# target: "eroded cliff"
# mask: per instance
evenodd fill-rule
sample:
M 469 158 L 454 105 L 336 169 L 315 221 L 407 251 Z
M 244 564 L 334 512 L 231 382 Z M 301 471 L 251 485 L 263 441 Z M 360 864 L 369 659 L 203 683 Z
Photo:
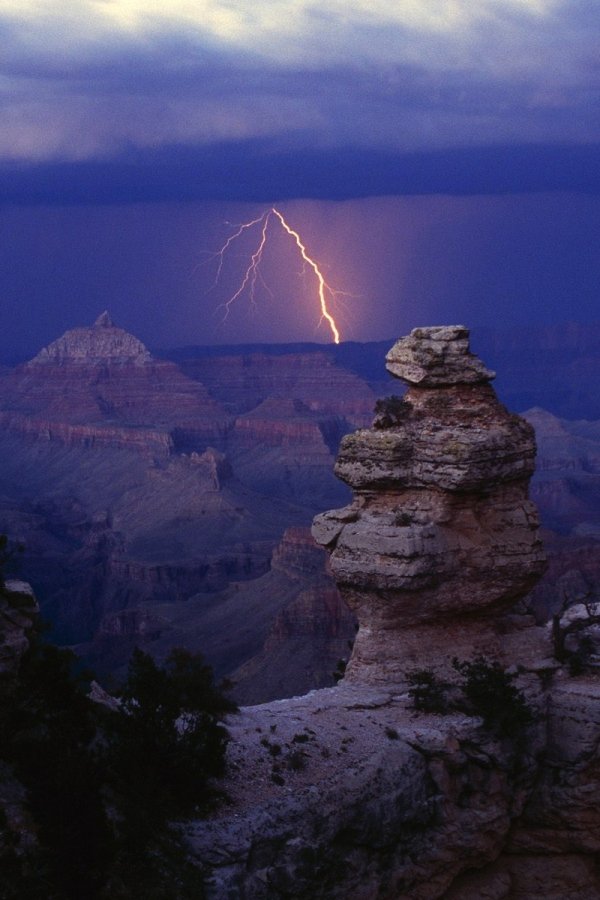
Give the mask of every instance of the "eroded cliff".
M 186 377 L 174 363 L 154 359 L 140 340 L 115 325 L 106 311 L 90 326 L 71 329 L 0 381 L 0 427 L 39 439 L 59 441 L 68 445 L 117 447 L 136 450 L 150 457 L 164 459 L 172 452 L 174 444 L 194 440 L 197 445 L 220 442 L 230 418 L 210 397 L 202 385 Z
M 531 427 L 499 405 L 489 384 L 492 375 L 469 350 L 466 328 L 418 329 L 395 345 L 388 358 L 390 369 L 411 383 L 405 400 L 380 406 L 374 427 L 344 439 L 336 470 L 356 491 L 351 506 L 319 516 L 313 525 L 317 541 L 331 552 L 331 569 L 342 595 L 357 616 L 360 628 L 347 675 L 338 687 L 243 710 L 230 721 L 229 805 L 209 820 L 189 828 L 190 849 L 204 871 L 208 898 L 346 898 L 388 900 L 555 900 L 600 898 L 600 881 L 595 864 L 600 832 L 597 771 L 600 764 L 600 684 L 594 677 L 594 659 L 569 656 L 560 640 L 561 619 L 552 628 L 536 626 L 525 600 L 545 566 L 536 511 L 526 495 L 536 453 Z M 532 716 L 513 729 L 500 728 L 503 708 L 470 709 L 447 700 L 434 712 L 416 711 L 408 685 L 417 668 L 450 682 L 458 677 L 452 659 L 472 660 L 481 656 L 513 675 Z M 598 611 L 583 608 L 583 619 Z
M 388 354 L 388 369 L 411 385 L 404 399 L 382 404 L 373 427 L 347 436 L 341 445 L 335 472 L 355 490 L 351 506 L 317 516 L 312 529 L 316 540 L 331 551 L 331 569 L 346 602 L 356 613 L 360 627 L 348 676 L 353 680 L 379 681 L 397 677 L 421 664 L 425 645 L 433 669 L 449 668 L 452 656 L 477 652 L 513 663 L 541 652 L 532 622 L 516 604 L 533 586 L 546 567 L 536 508 L 528 499 L 528 484 L 534 468 L 535 442 L 532 426 L 500 405 L 489 382 L 494 376 L 469 350 L 467 329 L 458 327 L 418 329 L 397 343 Z

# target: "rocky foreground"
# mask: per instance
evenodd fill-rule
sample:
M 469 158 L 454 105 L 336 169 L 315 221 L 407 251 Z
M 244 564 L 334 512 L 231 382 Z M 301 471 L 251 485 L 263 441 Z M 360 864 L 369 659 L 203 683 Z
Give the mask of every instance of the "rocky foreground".
M 318 516 L 314 528 L 317 540 L 331 551 L 331 567 L 341 592 L 358 617 L 359 631 L 347 675 L 338 687 L 243 710 L 231 719 L 230 769 L 225 786 L 231 801 L 212 819 L 191 825 L 188 834 L 191 852 L 204 871 L 208 898 L 344 898 L 392 900 L 559 900 L 600 898 L 600 880 L 595 861 L 600 848 L 600 683 L 595 676 L 597 609 L 590 603 L 542 628 L 527 611 L 527 594 L 545 568 L 536 513 L 526 494 L 535 454 L 532 429 L 499 405 L 489 384 L 492 374 L 470 353 L 466 328 L 418 329 L 392 349 L 387 365 L 412 385 L 404 402 L 381 410 L 373 428 L 345 438 L 337 470 L 355 489 L 355 499 L 347 509 Z M 473 710 L 452 701 L 455 656 L 464 661 L 480 656 L 512 673 L 532 716 L 515 728 L 499 728 L 505 709 Z M 410 685 L 417 669 L 447 684 L 441 711 L 416 711 Z

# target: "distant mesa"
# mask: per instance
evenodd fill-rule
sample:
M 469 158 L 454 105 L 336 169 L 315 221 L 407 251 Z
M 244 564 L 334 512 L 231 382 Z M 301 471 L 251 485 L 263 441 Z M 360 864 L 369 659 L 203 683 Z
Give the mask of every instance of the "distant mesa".
M 187 451 L 205 449 L 208 444 L 218 444 L 230 418 L 210 396 L 202 384 L 188 377 L 172 362 L 154 359 L 141 340 L 114 324 L 108 311 L 104 311 L 91 326 L 80 326 L 69 330 L 42 350 L 29 362 L 18 367 L 0 381 L 0 422 L 6 429 L 61 443 L 121 447 L 138 450 L 150 456 L 168 456 L 182 441 Z
M 51 363 L 94 365 L 107 364 L 131 364 L 142 365 L 152 360 L 151 354 L 140 340 L 115 325 L 108 311 L 104 311 L 91 327 L 77 327 L 69 330 L 59 338 L 46 347 L 31 361 L 31 365 L 45 365 Z
M 107 309 L 91 325 L 72 328 L 40 351 L 33 359 L 0 378 L 0 424 L 4 429 L 40 439 L 91 447 L 106 446 L 133 449 L 153 459 L 164 459 L 176 453 L 202 452 L 209 446 L 246 459 L 245 475 L 269 493 L 286 483 L 286 492 L 303 494 L 307 488 L 306 479 L 333 485 L 333 497 L 328 487 L 328 501 L 320 494 L 315 509 L 336 501 L 341 489 L 331 480 L 331 454 L 336 451 L 340 438 L 350 427 L 369 424 L 375 396 L 369 386 L 359 377 L 335 364 L 326 353 L 295 353 L 279 359 L 265 353 L 194 360 L 179 365 L 166 359 L 155 359 L 139 339 L 116 325 Z M 259 452 L 249 462 L 247 450 L 258 445 L 272 452 L 269 461 Z M 295 476 L 301 460 L 303 469 L 297 485 L 292 486 Z

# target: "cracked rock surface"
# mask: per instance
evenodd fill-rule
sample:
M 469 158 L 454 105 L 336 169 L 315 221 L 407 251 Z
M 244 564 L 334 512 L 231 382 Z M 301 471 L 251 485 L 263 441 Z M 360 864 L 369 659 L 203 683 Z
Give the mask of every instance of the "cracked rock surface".
M 206 872 L 206 896 L 211 900 L 225 898 L 388 898 L 396 900 L 426 900 L 442 896 L 458 873 L 494 860 L 508 833 L 512 818 L 522 810 L 535 769 L 534 754 L 521 757 L 517 767 L 509 751 L 480 727 L 480 722 L 461 714 L 417 716 L 408 705 L 406 693 L 342 684 L 338 688 L 315 691 L 305 696 L 244 709 L 230 719 L 229 775 L 224 786 L 230 800 L 212 819 L 189 826 L 186 834 L 194 857 Z

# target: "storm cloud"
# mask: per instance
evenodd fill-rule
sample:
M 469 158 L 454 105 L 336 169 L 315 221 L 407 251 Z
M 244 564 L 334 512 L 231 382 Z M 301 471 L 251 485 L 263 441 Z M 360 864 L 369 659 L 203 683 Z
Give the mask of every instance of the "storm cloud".
M 262 141 L 276 151 L 361 148 L 397 153 L 507 144 L 589 144 L 600 140 L 598 43 L 600 35 L 600 13 L 596 4 L 579 0 L 438 0 L 390 4 L 387 0 L 315 3 L 311 0 L 264 0 L 258 3 L 167 0 L 150 8 L 138 0 L 78 0 L 43 3 L 32 0 L 5 0 L 0 9 L 0 37 L 2 45 L 0 111 L 0 160 L 28 162 L 105 160 L 136 149 L 150 151 L 175 146 L 194 147 Z
M 239 283 L 249 248 L 236 248 L 216 289 L 210 255 L 233 232 L 224 222 L 242 222 L 279 203 L 336 286 L 350 295 L 338 311 L 344 340 L 391 337 L 419 324 L 462 320 L 474 325 L 593 320 L 597 315 L 600 166 L 600 7 L 595 0 L 375 0 L 161 0 L 0 0 L 0 313 L 3 326 L 0 360 L 28 356 L 73 324 L 91 322 L 107 306 L 120 323 L 154 346 L 188 342 L 330 340 L 320 328 L 310 284 L 298 277 L 298 261 L 276 237 L 270 246 L 264 275 L 270 288 L 252 316 L 244 302 L 222 323 L 222 304 Z

